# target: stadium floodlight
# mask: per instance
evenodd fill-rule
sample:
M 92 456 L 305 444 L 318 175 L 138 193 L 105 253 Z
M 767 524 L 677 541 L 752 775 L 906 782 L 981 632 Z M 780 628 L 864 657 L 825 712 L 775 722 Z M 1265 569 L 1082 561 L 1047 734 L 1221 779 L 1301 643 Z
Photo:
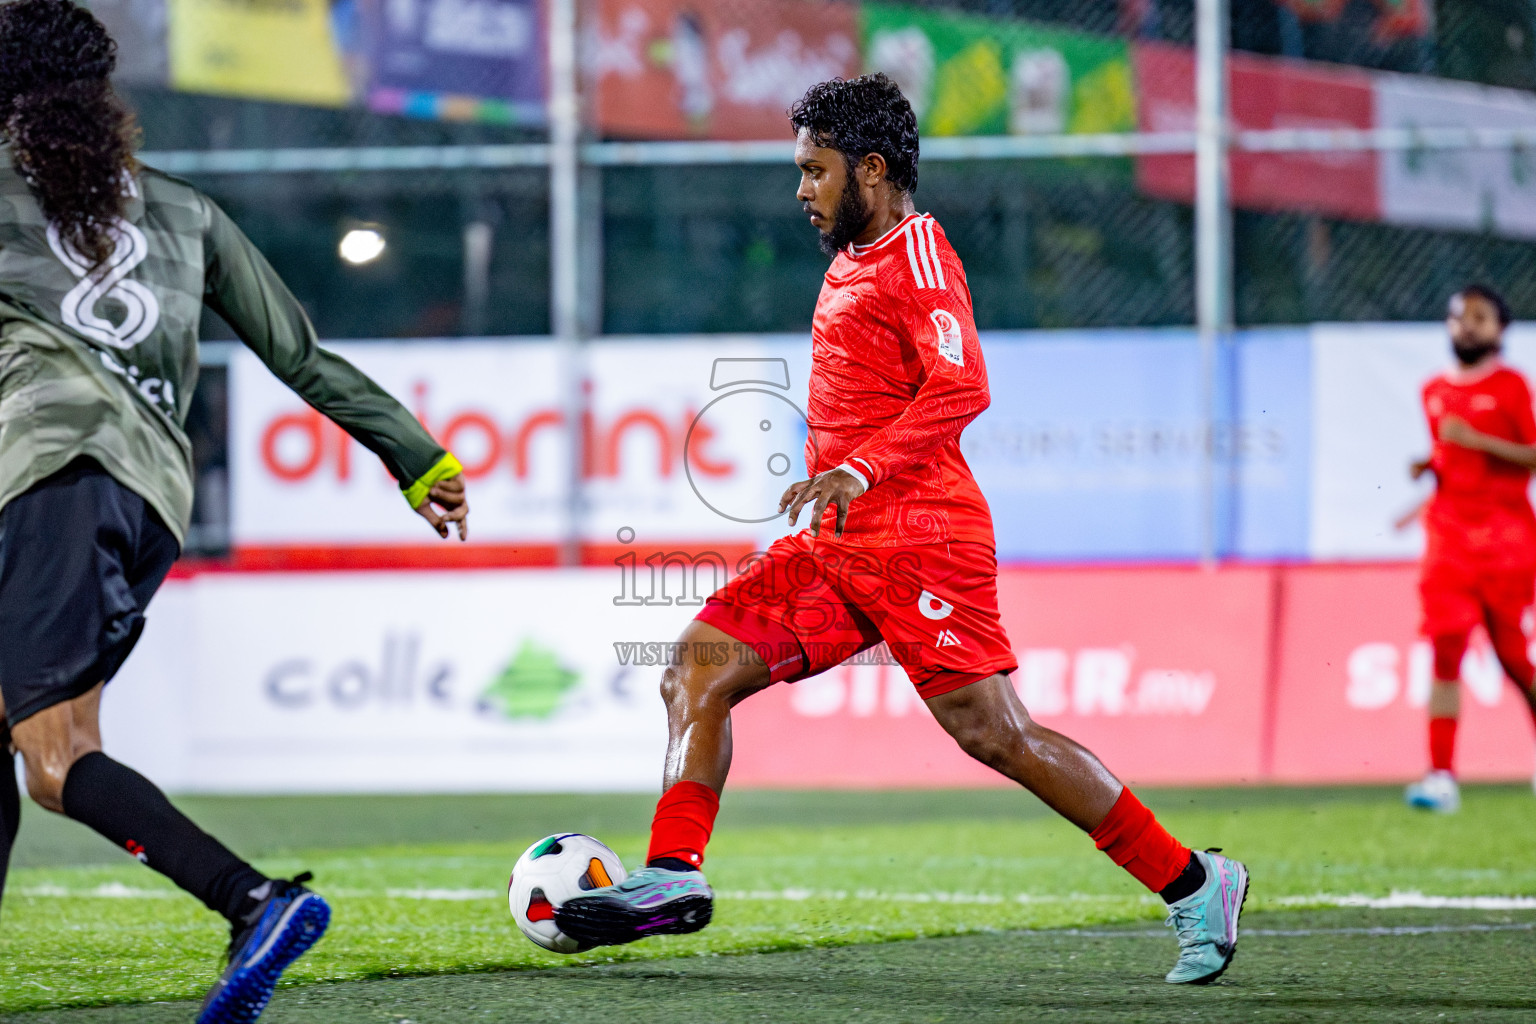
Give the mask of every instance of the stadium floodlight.
M 359 227 L 348 230 L 341 239 L 338 248 L 339 255 L 347 263 L 354 266 L 368 264 L 378 259 L 384 252 L 387 244 L 383 233 L 375 227 Z

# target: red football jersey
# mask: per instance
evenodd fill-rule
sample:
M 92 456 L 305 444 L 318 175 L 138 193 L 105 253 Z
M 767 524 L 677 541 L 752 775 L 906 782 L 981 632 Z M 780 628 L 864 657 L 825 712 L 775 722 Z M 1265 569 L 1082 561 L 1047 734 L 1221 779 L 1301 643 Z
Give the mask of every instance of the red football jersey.
M 869 489 L 850 504 L 843 541 L 860 546 L 915 545 L 967 540 L 996 547 L 989 509 L 960 451 L 961 430 L 989 405 L 988 383 L 962 264 L 931 216 L 912 214 L 868 246 L 850 246 L 836 257 L 826 273 L 813 321 L 806 460 L 812 475 L 846 464 L 866 479 Z M 829 509 L 824 532 L 835 524 L 835 510 Z
M 1536 444 L 1536 421 L 1529 384 L 1521 374 L 1501 364 L 1488 373 L 1463 379 L 1447 373 L 1432 379 L 1423 389 L 1423 407 L 1434 442 L 1430 459 L 1437 478 L 1437 490 L 1426 517 L 1429 558 L 1471 558 L 1500 565 L 1524 565 L 1536 561 L 1536 518 L 1529 499 L 1530 471 L 1506 460 L 1439 440 L 1440 423 L 1447 415 L 1459 416 L 1480 432 L 1522 444 Z

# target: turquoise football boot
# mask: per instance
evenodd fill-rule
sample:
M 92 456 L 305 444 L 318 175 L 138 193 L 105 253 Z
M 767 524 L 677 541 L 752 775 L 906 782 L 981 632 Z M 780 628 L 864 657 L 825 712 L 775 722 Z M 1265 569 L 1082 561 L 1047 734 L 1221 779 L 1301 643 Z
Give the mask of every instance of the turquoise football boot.
M 677 871 L 648 866 L 635 871 L 619 884 L 601 888 L 565 901 L 555 912 L 555 921 L 561 931 L 584 945 L 591 946 L 624 944 L 653 935 L 691 933 L 703 928 L 711 921 L 714 893 L 699 870 Z
M 1165 977 L 1166 982 L 1181 984 L 1207 984 L 1217 979 L 1226 970 L 1234 956 L 1238 935 L 1238 922 L 1248 891 L 1249 873 L 1242 863 L 1213 850 L 1208 852 L 1195 851 L 1193 855 L 1199 859 L 1206 872 L 1206 881 L 1196 892 L 1168 906 L 1167 924 L 1176 930 L 1180 951 L 1178 961 Z

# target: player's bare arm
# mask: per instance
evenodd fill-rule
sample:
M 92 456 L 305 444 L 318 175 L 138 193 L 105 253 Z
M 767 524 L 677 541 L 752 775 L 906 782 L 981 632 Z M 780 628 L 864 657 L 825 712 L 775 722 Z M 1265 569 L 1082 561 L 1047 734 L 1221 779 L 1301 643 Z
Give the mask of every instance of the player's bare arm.
M 1536 469 L 1536 445 L 1524 444 L 1493 436 L 1477 430 L 1461 417 L 1452 415 L 1445 418 L 1440 425 L 1440 441 L 1484 453 L 1527 469 Z
M 469 509 L 464 481 L 459 473 L 433 484 L 424 500 L 414 508 L 418 514 L 428 521 L 440 536 L 446 540 L 449 536 L 449 524 L 455 524 L 461 542 L 467 540 L 468 525 L 467 520 Z
M 1409 468 L 1410 478 L 1416 481 L 1420 479 L 1427 473 L 1433 470 L 1431 457 L 1424 457 L 1411 461 Z
M 789 511 L 788 521 L 791 526 L 796 525 L 800 511 L 807 503 L 814 501 L 810 523 L 812 535 L 818 537 L 826 508 L 836 506 L 835 536 L 840 539 L 843 535 L 849 504 L 866 491 L 864 483 L 846 470 L 838 467 L 807 480 L 798 482 L 789 487 L 781 498 L 779 512 Z

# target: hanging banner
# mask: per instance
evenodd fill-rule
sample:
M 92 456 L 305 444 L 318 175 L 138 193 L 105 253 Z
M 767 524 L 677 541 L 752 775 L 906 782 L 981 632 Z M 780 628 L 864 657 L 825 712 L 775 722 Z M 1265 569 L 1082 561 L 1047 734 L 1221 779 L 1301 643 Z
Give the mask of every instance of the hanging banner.
M 791 135 L 786 112 L 811 84 L 837 77 L 852 77 L 860 72 L 855 5 L 794 0 L 742 0 L 725 6 L 694 0 L 598 0 L 581 65 L 592 83 L 597 126 L 605 134 L 649 138 L 782 139 Z
M 1231 115 L 1238 130 L 1303 129 L 1368 129 L 1374 126 L 1372 77 L 1364 71 L 1233 53 L 1229 58 Z M 1264 210 L 1304 210 L 1353 219 L 1375 220 L 1379 214 L 1377 154 L 1369 152 L 1312 152 L 1292 153 L 1231 153 L 1230 171 L 1231 200 L 1240 207 Z M 1193 132 L 1196 124 L 1195 63 L 1192 50 L 1167 45 L 1138 43 L 1133 49 L 1140 129 L 1152 132 Z M 1139 187 L 1152 196 L 1188 203 L 1194 202 L 1194 156 L 1139 156 L 1136 173 Z
M 285 0 L 281 4 L 254 0 L 169 0 L 169 56 L 171 85 L 178 90 L 327 106 L 345 106 L 353 96 L 331 20 L 331 8 L 327 0 Z
M 917 114 L 923 135 L 1044 134 L 1134 131 L 1136 124 L 1136 106 L 1128 46 L 1122 39 L 1044 27 L 1019 20 L 991 18 L 902 5 L 866 3 L 862 6 L 866 69 L 885 72 L 897 82 Z
M 546 116 L 545 96 L 544 39 L 539 0 L 364 0 L 361 9 L 362 35 L 370 77 L 368 104 L 375 111 L 420 117 L 525 124 L 542 122 Z
M 1510 149 L 1404 150 L 1382 154 L 1380 190 L 1381 217 L 1388 222 L 1472 231 L 1485 231 L 1511 237 L 1536 238 L 1536 157 L 1527 146 Z M 1530 129 L 1536 125 L 1536 96 L 1508 89 L 1497 89 L 1419 76 L 1375 75 L 1378 126 L 1412 131 L 1438 127 Z

